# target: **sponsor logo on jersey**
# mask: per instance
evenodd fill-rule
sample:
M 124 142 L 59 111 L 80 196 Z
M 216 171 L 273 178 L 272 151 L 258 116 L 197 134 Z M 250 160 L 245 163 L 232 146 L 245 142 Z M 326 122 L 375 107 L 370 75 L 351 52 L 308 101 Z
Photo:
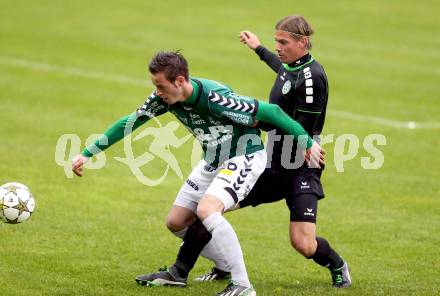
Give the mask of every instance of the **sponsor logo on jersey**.
M 145 103 L 138 109 L 137 114 L 140 116 L 146 116 L 150 118 L 154 117 L 156 114 L 160 112 L 166 108 L 165 106 L 161 105 L 156 101 L 153 101 L 153 102 L 149 99 L 147 99 Z
M 168 108 L 162 105 L 160 105 L 158 106 L 151 111 L 155 113 L 161 112 L 163 112 L 161 111 L 165 109 Z
M 221 136 L 221 138 L 214 140 L 210 140 L 207 144 L 206 146 L 209 147 L 214 147 L 221 144 L 226 142 L 232 139 L 232 135 L 223 135 L 225 136 Z
M 223 111 L 221 114 L 227 117 L 233 121 L 237 123 L 248 125 L 251 123 L 251 119 L 248 115 L 236 113 L 228 111 Z
M 205 125 L 206 123 L 207 122 L 202 119 L 199 120 L 193 120 L 192 123 L 196 125 Z
M 202 146 L 210 147 L 214 147 L 220 144 L 224 143 L 228 141 L 233 137 L 232 133 L 232 129 L 233 129 L 231 125 L 227 125 L 225 126 L 215 126 L 208 127 L 211 133 L 201 128 L 194 128 L 191 130 L 193 134 Z
M 195 113 L 191 113 L 188 115 L 190 115 L 192 123 L 196 125 L 202 125 L 206 124 L 206 121 L 202 119 L 200 115 Z
M 201 119 L 200 115 L 195 113 L 191 113 L 189 114 L 192 120 L 197 120 Z
M 229 176 L 233 174 L 233 171 L 232 171 L 228 169 L 223 169 L 219 171 L 219 174 L 222 174 L 229 175 Z
M 150 108 L 156 108 L 158 106 L 158 102 L 156 101 L 154 102 L 152 102 L 149 104 Z

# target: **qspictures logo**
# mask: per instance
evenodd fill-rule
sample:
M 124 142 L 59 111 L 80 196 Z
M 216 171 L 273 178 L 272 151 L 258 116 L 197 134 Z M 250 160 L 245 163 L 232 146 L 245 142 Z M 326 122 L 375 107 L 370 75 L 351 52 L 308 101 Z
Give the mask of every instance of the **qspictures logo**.
M 171 172 L 183 180 L 184 176 L 179 161 L 173 153 L 171 148 L 179 148 L 192 139 L 192 148 L 188 156 L 191 161 L 192 168 L 194 168 L 200 160 L 203 151 L 199 141 L 208 138 L 215 138 L 215 134 L 194 137 L 190 133 L 180 138 L 175 134 L 181 125 L 176 121 L 170 121 L 163 125 L 155 116 L 150 124 L 133 137 L 130 130 L 126 130 L 124 140 L 124 156 L 113 157 L 115 160 L 127 165 L 132 173 L 140 183 L 149 186 L 156 186 L 162 183 Z M 385 157 L 381 149 L 388 143 L 384 134 L 371 134 L 361 138 L 353 134 L 329 134 L 314 138 L 324 149 L 333 151 L 332 159 L 335 169 L 339 174 L 346 171 L 344 164 L 348 162 L 358 161 L 361 168 L 367 170 L 378 170 L 384 165 Z M 55 162 L 62 167 L 67 178 L 73 178 L 72 165 L 71 161 L 74 156 L 80 153 L 82 147 L 92 145 L 99 138 L 102 144 L 106 144 L 107 139 L 98 134 L 91 134 L 83 144 L 78 134 L 64 134 L 59 137 L 55 149 Z M 296 169 L 304 164 L 304 154 L 307 137 L 296 139 L 292 136 L 284 136 L 282 143 L 281 164 L 285 169 Z M 101 151 L 95 146 L 97 154 L 84 164 L 85 169 L 96 170 L 103 168 L 107 162 L 107 157 L 105 151 Z M 281 143 L 281 136 L 276 134 L 275 131 L 269 131 L 265 148 L 267 152 L 267 168 L 272 167 L 272 161 L 275 143 Z M 205 159 L 214 159 L 213 155 L 207 154 L 219 152 L 223 155 L 229 155 L 231 147 L 229 141 L 216 141 L 216 149 L 208 149 L 205 154 Z M 153 177 L 147 175 L 142 168 L 146 168 L 154 160 L 161 162 L 159 176 Z M 237 150 L 242 149 L 250 141 L 257 143 L 261 140 L 258 135 L 244 135 L 238 142 Z M 145 138 L 150 138 L 149 144 L 145 146 L 145 152 L 136 156 L 132 145 Z M 216 126 L 214 130 L 230 131 L 230 127 L 220 127 Z M 303 187 L 309 184 L 302 184 Z

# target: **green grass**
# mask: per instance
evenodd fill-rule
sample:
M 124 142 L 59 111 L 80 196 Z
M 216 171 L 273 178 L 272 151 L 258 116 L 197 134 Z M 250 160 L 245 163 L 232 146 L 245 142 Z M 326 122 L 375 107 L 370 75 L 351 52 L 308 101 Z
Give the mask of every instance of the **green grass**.
M 117 118 L 136 109 L 151 91 L 146 66 L 152 55 L 160 49 L 181 49 L 189 61 L 192 75 L 215 79 L 230 85 L 239 93 L 264 98 L 268 95 L 274 75 L 255 55 L 237 41 L 238 31 L 248 29 L 258 33 L 262 42 L 273 49 L 273 27 L 277 20 L 289 13 L 304 14 L 315 28 L 313 55 L 324 65 L 329 77 L 331 94 L 324 134 L 354 133 L 362 140 L 367 134 L 380 133 L 387 137 L 387 146 L 381 148 L 385 157 L 384 166 L 378 170 L 363 170 L 360 165 L 361 157 L 368 156 L 361 144 L 358 156 L 344 165 L 345 173 L 336 173 L 332 145 L 327 145 L 328 163 L 323 179 L 327 198 L 320 202 L 318 230 L 351 263 L 353 287 L 343 291 L 332 290 L 328 272 L 302 257 L 291 249 L 288 237 L 288 212 L 283 202 L 227 214 L 241 241 L 250 278 L 260 295 L 438 295 L 440 288 L 440 238 L 440 186 L 439 129 L 402 129 L 337 117 L 331 111 L 344 111 L 402 121 L 439 122 L 438 83 L 440 76 L 439 32 L 440 24 L 436 13 L 440 8 L 438 1 L 276 1 L 188 1 L 125 1 L 2 1 L 0 13 L 0 184 L 15 180 L 27 184 L 37 198 L 37 211 L 30 221 L 19 225 L 0 224 L 0 295 L 210 295 L 222 289 L 225 283 L 191 284 L 185 289 L 143 289 L 134 284 L 133 276 L 173 262 L 179 242 L 164 226 L 165 217 L 182 182 L 172 171 L 163 184 L 156 187 L 147 187 L 139 183 L 127 167 L 112 158 L 124 156 L 122 143 L 118 144 L 107 152 L 107 164 L 102 170 L 88 170 L 84 178 L 68 179 L 54 160 L 55 146 L 61 134 L 75 133 L 84 141 L 90 134 L 101 132 Z M 145 87 L 65 73 L 59 69 L 69 67 L 145 80 Z M 191 144 L 185 144 L 182 148 L 173 150 L 185 175 L 189 174 Z M 151 177 L 158 176 L 165 166 L 159 161 L 155 161 L 143 171 Z M 197 263 L 192 277 L 208 269 L 211 263 L 203 259 Z M 45 71 L 28 63 L 45 63 L 59 68 Z M 11 59 L 27 60 L 28 65 L 20 66 L 11 64 Z M 179 135 L 186 135 L 185 128 L 179 127 Z M 142 152 L 142 144 L 136 147 L 138 155 Z M 169 115 L 162 123 L 173 118 Z

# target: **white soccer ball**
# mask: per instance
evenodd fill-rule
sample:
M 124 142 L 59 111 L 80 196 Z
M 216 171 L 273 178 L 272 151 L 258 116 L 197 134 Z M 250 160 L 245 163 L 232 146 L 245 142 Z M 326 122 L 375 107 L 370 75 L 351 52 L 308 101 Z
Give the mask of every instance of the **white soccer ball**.
M 26 221 L 30 217 L 33 212 L 35 208 L 35 200 L 30 191 L 28 187 L 22 184 L 14 182 L 4 184 L 0 188 L 0 218 L 3 222 L 13 224 L 20 223 Z

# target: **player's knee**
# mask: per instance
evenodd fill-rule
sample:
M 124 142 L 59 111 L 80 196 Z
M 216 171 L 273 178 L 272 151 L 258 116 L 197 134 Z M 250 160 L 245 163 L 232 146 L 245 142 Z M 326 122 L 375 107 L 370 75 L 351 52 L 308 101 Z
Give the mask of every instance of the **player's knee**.
M 197 215 L 201 221 L 202 221 L 208 217 L 208 216 L 214 212 L 212 207 L 208 204 L 199 204 L 199 206 L 197 208 Z
M 166 227 L 172 232 L 176 232 L 180 231 L 185 228 L 184 222 L 183 224 L 180 220 L 173 218 L 175 217 L 167 217 L 166 222 Z
M 292 247 L 304 256 L 308 258 L 309 257 L 313 256 L 316 250 L 316 242 L 307 238 L 303 238 L 299 237 L 300 238 L 293 238 L 291 241 Z
M 198 218 L 202 221 L 212 214 L 216 212 L 220 212 L 220 213 L 224 210 L 224 206 L 222 202 L 216 198 L 214 197 L 208 197 L 202 199 L 197 208 L 197 214 Z

